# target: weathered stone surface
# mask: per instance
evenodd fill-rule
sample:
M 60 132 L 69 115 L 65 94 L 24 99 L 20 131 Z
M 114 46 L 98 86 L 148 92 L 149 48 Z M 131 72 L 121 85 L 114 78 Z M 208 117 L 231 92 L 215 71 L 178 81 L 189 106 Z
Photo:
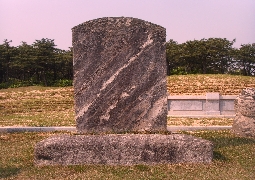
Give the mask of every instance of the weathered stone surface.
M 36 145 L 35 152 L 35 163 L 38 165 L 66 165 L 89 164 L 127 165 L 140 164 L 150 164 L 173 163 L 180 163 L 184 162 L 193 163 L 208 163 L 212 161 L 213 151 L 213 147 L 211 142 L 198 138 L 187 135 L 174 134 L 172 135 L 146 134 L 128 134 L 122 135 L 113 134 L 109 135 L 75 135 L 71 136 L 67 135 L 57 136 L 51 137 L 40 142 Z
M 244 89 L 235 101 L 235 105 L 236 115 L 235 119 L 234 119 L 232 128 L 233 132 L 241 136 L 251 137 L 255 137 L 255 89 L 251 88 L 246 88 L 248 89 Z
M 234 119 L 232 127 L 232 131 L 236 134 L 240 136 L 249 137 L 255 137 L 255 118 L 253 117 L 243 116 L 239 114 L 240 115 L 236 115 L 235 119 Z
M 72 29 L 74 58 L 74 78 L 75 106 L 77 130 L 84 133 L 91 132 L 97 133 L 108 132 L 147 131 L 166 131 L 167 103 L 166 74 L 165 39 L 165 28 L 139 19 L 133 18 L 119 17 L 117 18 L 102 18 L 86 22 L 77 26 Z
M 236 113 L 240 114 L 244 116 L 253 117 L 255 117 L 255 89 L 251 88 L 247 88 L 247 89 L 242 90 L 241 94 L 236 98 L 235 103 L 235 107 Z
M 65 165 L 88 164 L 126 165 L 141 164 L 182 163 L 182 162 L 197 163 L 208 163 L 212 161 L 213 151 L 213 146 L 211 142 L 198 138 L 186 135 L 136 134 L 104 134 L 111 132 L 150 131 L 148 132 L 166 131 L 167 105 L 166 74 L 165 41 L 165 28 L 148 22 L 133 18 L 122 18 L 103 18 L 86 22 L 73 28 L 74 74 L 75 110 L 76 114 L 77 130 L 82 133 L 102 133 L 105 135 L 68 135 L 54 136 L 37 143 L 35 149 L 35 163 L 38 165 Z

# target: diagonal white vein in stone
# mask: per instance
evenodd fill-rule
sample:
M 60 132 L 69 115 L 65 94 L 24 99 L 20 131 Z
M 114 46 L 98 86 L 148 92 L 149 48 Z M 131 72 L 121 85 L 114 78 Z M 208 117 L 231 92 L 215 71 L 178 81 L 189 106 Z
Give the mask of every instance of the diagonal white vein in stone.
M 93 103 L 94 101 L 90 103 L 83 106 L 79 111 L 76 116 L 76 120 L 79 116 L 80 118 L 88 109 Z
M 109 107 L 106 111 L 104 115 L 100 117 L 100 121 L 102 122 L 104 120 L 108 121 L 110 117 L 110 111 L 115 108 L 118 102 L 119 101 L 116 101 L 110 106 Z
M 153 39 L 151 39 L 152 35 L 150 34 L 149 33 L 147 40 L 142 46 L 142 52 L 144 48 L 149 45 L 153 42 Z
M 152 35 L 150 33 L 147 38 L 147 40 L 141 47 L 141 48 L 140 52 L 129 59 L 127 64 L 126 64 L 122 67 L 110 77 L 107 81 L 103 83 L 102 88 L 101 87 L 100 92 L 105 89 L 108 85 L 112 83 L 117 76 L 118 76 L 120 72 L 131 64 L 136 58 L 140 56 L 140 55 L 144 50 L 146 47 L 153 43 L 153 39 L 151 39 Z M 82 116 L 88 109 L 93 103 L 93 102 L 90 103 L 85 105 L 81 108 L 76 117 L 77 118 Z M 98 94 L 97 97 L 99 96 Z
M 100 91 L 104 90 L 107 86 L 113 82 L 115 78 L 119 75 L 120 72 L 131 64 L 136 58 L 140 56 L 140 55 L 144 50 L 145 48 L 151 44 L 152 44 L 153 40 L 153 39 L 150 38 L 152 37 L 151 34 L 149 34 L 147 40 L 141 47 L 141 48 L 140 52 L 129 59 L 127 64 L 126 64 L 122 67 L 110 77 L 107 81 L 103 83 L 102 88 L 101 87 Z
M 141 47 L 141 51 L 137 54 L 129 59 L 127 64 L 126 64 L 122 67 L 110 77 L 107 81 L 103 83 L 102 88 L 101 87 L 100 92 L 105 89 L 108 85 L 112 83 L 117 76 L 118 76 L 120 72 L 131 64 L 136 58 L 140 56 L 140 55 L 144 50 L 146 47 L 153 43 L 153 40 L 151 38 L 151 34 L 149 34 L 147 40 Z M 93 103 L 93 102 L 90 103 L 85 105 L 81 108 L 76 117 L 76 120 L 79 116 L 80 118 L 88 109 Z M 100 94 L 100 93 L 97 96 L 97 98 Z

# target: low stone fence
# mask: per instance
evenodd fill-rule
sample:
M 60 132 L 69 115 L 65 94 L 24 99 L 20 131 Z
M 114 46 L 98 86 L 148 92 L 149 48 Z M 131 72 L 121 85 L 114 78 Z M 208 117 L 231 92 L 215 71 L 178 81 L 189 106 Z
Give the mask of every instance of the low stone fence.
M 168 96 L 168 116 L 179 117 L 235 117 L 234 102 L 234 101 L 237 97 L 237 95 L 221 95 L 218 93 L 206 93 L 206 95 L 180 95 Z

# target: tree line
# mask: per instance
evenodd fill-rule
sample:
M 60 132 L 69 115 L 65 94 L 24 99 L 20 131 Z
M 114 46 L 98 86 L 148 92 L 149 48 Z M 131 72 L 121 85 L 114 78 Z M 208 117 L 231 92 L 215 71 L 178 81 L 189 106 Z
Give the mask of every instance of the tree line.
M 235 74 L 249 76 L 255 76 L 255 43 L 249 44 L 242 44 L 240 48 L 233 48 L 233 44 L 235 43 L 235 39 L 231 41 L 224 38 L 210 38 L 206 39 L 187 41 L 181 44 L 171 39 L 166 44 L 166 53 L 168 69 L 168 75 L 175 74 Z
M 36 85 L 53 86 L 61 86 L 72 85 L 73 72 L 72 57 L 72 47 L 67 50 L 57 49 L 53 39 L 43 38 L 41 40 L 37 40 L 32 44 L 30 45 L 23 41 L 18 47 L 11 46 L 11 41 L 5 40 L 3 42 L 0 46 L 0 88 L 4 88 L 9 87 Z
M 32 44 L 30 45 L 23 41 L 19 46 L 15 47 L 11 45 L 11 41 L 5 40 L 0 45 L 0 88 L 35 85 L 54 86 L 63 86 L 72 85 L 73 73 L 73 58 L 72 47 L 67 50 L 57 49 L 53 39 L 43 38 L 41 40 L 37 40 Z M 233 48 L 233 44 L 235 43 L 235 39 L 231 41 L 224 38 L 210 38 L 206 39 L 187 41 L 181 44 L 171 39 L 166 44 L 166 54 L 168 75 L 179 74 L 236 74 L 250 76 L 255 76 L 255 43 L 249 44 L 244 44 L 239 48 Z

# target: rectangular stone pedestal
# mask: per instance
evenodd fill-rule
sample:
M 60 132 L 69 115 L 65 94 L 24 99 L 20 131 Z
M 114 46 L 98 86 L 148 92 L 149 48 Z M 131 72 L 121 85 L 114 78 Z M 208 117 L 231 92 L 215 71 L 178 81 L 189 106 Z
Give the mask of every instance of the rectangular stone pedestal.
M 85 136 L 87 135 L 59 136 L 53 136 L 38 143 L 35 149 L 35 161 L 36 165 L 67 165 L 90 164 L 126 165 L 143 164 L 186 163 L 209 163 L 212 161 L 213 153 L 213 147 L 211 142 L 200 138 L 196 138 L 192 136 L 176 134 L 171 135 L 149 134 L 128 134 L 122 135 L 113 134 L 109 135 L 93 135 Z

